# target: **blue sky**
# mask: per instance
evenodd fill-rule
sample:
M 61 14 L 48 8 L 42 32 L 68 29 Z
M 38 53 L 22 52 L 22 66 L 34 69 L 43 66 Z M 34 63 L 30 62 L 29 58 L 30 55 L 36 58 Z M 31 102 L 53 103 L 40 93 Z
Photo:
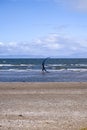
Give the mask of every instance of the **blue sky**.
M 81 58 L 87 58 L 87 0 L 0 0 L 0 58 L 7 57 L 46 57 L 51 56 L 49 57 L 68 58 Z

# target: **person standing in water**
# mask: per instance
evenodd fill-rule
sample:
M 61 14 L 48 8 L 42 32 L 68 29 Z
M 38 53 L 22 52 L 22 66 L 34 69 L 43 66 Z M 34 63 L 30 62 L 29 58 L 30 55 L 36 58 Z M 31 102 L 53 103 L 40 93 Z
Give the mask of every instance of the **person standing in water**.
M 42 65 L 42 72 L 47 72 L 46 68 L 45 67 L 45 63 L 48 58 L 47 58 L 43 60 Z

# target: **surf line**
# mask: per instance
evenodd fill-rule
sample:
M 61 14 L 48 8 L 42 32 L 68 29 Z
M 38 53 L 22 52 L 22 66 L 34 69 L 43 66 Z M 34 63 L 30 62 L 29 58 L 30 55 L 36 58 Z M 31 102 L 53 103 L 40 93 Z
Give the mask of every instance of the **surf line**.
M 51 57 L 49 57 L 45 58 L 42 62 L 42 72 L 48 72 L 45 67 L 45 62 Z

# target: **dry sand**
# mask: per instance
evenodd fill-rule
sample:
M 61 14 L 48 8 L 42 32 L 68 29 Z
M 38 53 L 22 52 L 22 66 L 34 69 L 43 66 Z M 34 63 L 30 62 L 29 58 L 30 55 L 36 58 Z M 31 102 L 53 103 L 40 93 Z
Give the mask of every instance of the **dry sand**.
M 80 83 L 82 82 L 76 83 L 67 83 L 63 82 L 65 83 L 0 83 L 0 130 L 79 130 L 82 128 L 87 127 L 87 83 Z

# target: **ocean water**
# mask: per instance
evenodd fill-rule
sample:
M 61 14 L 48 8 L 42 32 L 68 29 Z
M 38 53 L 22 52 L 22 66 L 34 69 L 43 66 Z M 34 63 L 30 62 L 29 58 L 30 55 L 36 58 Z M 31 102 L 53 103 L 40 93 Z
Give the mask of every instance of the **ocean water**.
M 45 63 L 45 67 L 47 71 L 48 72 L 43 73 L 42 70 L 42 65 L 41 67 L 42 61 L 45 59 L 36 59 L 32 58 L 34 59 L 0 59 L 0 82 L 87 82 L 87 59 L 68 59 L 61 59 L 53 58 L 55 59 L 49 58 Z

